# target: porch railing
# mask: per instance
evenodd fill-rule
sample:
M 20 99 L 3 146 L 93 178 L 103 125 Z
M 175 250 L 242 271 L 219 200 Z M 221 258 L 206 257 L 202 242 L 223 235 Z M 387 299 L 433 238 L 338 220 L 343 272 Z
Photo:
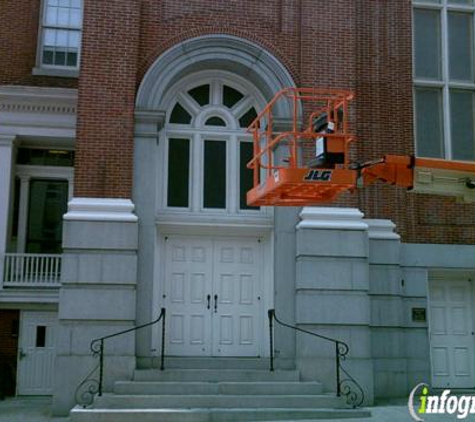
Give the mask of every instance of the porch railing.
M 60 283 L 61 269 L 61 261 L 62 255 L 58 254 L 38 254 L 16 253 L 6 253 L 4 256 L 3 287 L 59 287 Z

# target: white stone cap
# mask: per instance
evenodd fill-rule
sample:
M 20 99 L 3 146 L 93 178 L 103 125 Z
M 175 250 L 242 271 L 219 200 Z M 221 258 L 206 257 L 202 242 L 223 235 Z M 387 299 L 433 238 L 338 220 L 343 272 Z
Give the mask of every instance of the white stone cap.
M 381 219 L 364 219 L 365 223 L 367 223 L 368 227 L 368 236 L 370 239 L 393 240 L 400 240 L 400 235 L 394 232 L 396 226 L 391 220 Z
M 73 198 L 68 204 L 68 211 L 63 218 L 64 220 L 87 221 L 105 221 L 128 222 L 138 222 L 138 217 L 133 213 L 134 209 L 134 205 L 130 199 L 102 198 Z
M 367 230 L 368 226 L 363 219 L 364 215 L 359 209 L 355 208 L 323 207 L 304 207 L 300 214 L 301 221 L 297 225 L 297 229 L 323 229 L 346 230 Z

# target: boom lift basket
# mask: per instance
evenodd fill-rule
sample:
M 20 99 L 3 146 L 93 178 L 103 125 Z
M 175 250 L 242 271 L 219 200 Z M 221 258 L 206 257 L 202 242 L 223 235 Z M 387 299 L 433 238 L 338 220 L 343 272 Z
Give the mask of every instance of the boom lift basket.
M 254 147 L 252 160 L 247 165 L 253 172 L 253 187 L 247 194 L 247 203 L 254 206 L 270 205 L 309 206 L 333 201 L 343 192 L 356 190 L 358 178 L 362 186 L 367 186 L 377 181 L 405 188 L 414 192 L 456 197 L 458 202 L 475 203 L 475 163 L 432 158 L 417 158 L 410 156 L 386 155 L 379 159 L 362 163 L 349 163 L 349 145 L 356 138 L 350 133 L 348 118 L 349 102 L 354 98 L 350 91 L 312 88 L 287 88 L 276 94 L 247 129 L 253 135 Z M 290 115 L 291 119 L 283 120 L 282 115 Z
M 253 169 L 253 187 L 247 194 L 248 205 L 287 205 L 291 206 L 310 205 L 332 201 L 342 192 L 356 188 L 357 171 L 350 169 L 349 156 L 349 144 L 356 138 L 350 133 L 348 118 L 349 103 L 353 98 L 351 91 L 313 88 L 287 88 L 276 94 L 247 129 L 253 135 L 254 149 L 253 159 L 248 163 L 248 168 Z M 282 119 L 278 113 L 290 114 L 292 119 Z

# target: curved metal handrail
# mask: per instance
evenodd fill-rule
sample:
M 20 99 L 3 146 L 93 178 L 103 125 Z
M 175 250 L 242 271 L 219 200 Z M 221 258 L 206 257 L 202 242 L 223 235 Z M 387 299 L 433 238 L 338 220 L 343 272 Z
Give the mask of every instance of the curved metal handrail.
M 357 381 L 342 367 L 341 362 L 345 360 L 349 353 L 349 346 L 346 342 L 339 340 L 291 325 L 282 321 L 276 316 L 275 309 L 268 309 L 270 343 L 270 371 L 274 371 L 274 350 L 273 327 L 273 321 L 275 320 L 278 324 L 291 329 L 295 331 L 300 332 L 334 343 L 335 347 L 336 378 L 337 394 L 338 397 L 345 395 L 347 404 L 352 406 L 355 408 L 361 406 L 365 399 L 364 391 Z M 342 380 L 341 373 L 345 376 Z M 352 388 L 352 385 L 356 390 L 355 392 Z
M 156 324 L 163 319 L 162 324 L 161 364 L 159 369 L 164 371 L 165 341 L 165 327 L 166 309 L 162 307 L 158 318 L 148 323 L 137 326 L 98 338 L 92 340 L 90 344 L 90 348 L 93 357 L 98 357 L 99 361 L 96 366 L 92 369 L 76 389 L 76 403 L 85 407 L 91 404 L 95 395 L 102 395 L 104 365 L 104 342 L 109 339 Z M 99 368 L 99 379 L 96 379 L 94 375 Z

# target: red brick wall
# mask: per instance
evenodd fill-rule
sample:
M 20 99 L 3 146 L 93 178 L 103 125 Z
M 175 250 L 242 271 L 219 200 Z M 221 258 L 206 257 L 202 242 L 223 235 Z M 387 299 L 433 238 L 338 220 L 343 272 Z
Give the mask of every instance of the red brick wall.
M 32 75 L 32 70 L 35 66 L 36 61 L 37 43 L 39 26 L 40 0 L 1 0 L 0 5 L 0 85 L 18 85 L 63 87 L 76 88 L 78 79 L 70 78 L 58 78 Z
M 136 0 L 111 0 L 105 1 L 85 0 L 81 70 L 79 89 L 76 154 L 75 196 L 130 198 L 132 186 L 133 137 L 134 125 L 134 106 L 140 18 L 140 2 Z
M 15 395 L 16 368 L 17 364 L 18 338 L 18 331 L 14 332 L 15 331 L 14 327 L 18 328 L 19 318 L 19 311 L 15 310 L 0 310 L 0 398 L 4 395 Z
M 411 0 L 186 0 L 117 0 L 105 1 L 85 0 L 85 13 L 79 99 L 75 196 L 130 197 L 132 188 L 133 117 L 135 93 L 146 71 L 163 51 L 181 41 L 203 34 L 220 33 L 236 35 L 260 44 L 281 60 L 293 76 L 297 85 L 348 88 L 356 92 L 355 105 L 352 110 L 352 119 L 358 140 L 354 148 L 355 157 L 363 161 L 389 153 L 410 154 L 414 153 L 412 102 Z M 337 203 L 360 207 L 369 218 L 389 218 L 396 222 L 405 242 L 434 243 L 475 243 L 475 206 L 454 204 L 450 199 L 410 194 L 399 188 L 376 185 L 352 195 L 344 195 Z M 3 72 L 12 80 L 23 82 L 34 63 L 38 1 L 19 0 L 0 4 L 0 16 L 8 12 L 7 24 L 11 31 L 18 26 L 17 9 L 27 11 L 30 31 L 18 32 L 18 39 L 0 42 L 0 58 L 16 44 L 16 50 L 28 52 L 14 57 L 15 67 Z M 0 31 L 0 41 L 4 41 L 5 31 Z

